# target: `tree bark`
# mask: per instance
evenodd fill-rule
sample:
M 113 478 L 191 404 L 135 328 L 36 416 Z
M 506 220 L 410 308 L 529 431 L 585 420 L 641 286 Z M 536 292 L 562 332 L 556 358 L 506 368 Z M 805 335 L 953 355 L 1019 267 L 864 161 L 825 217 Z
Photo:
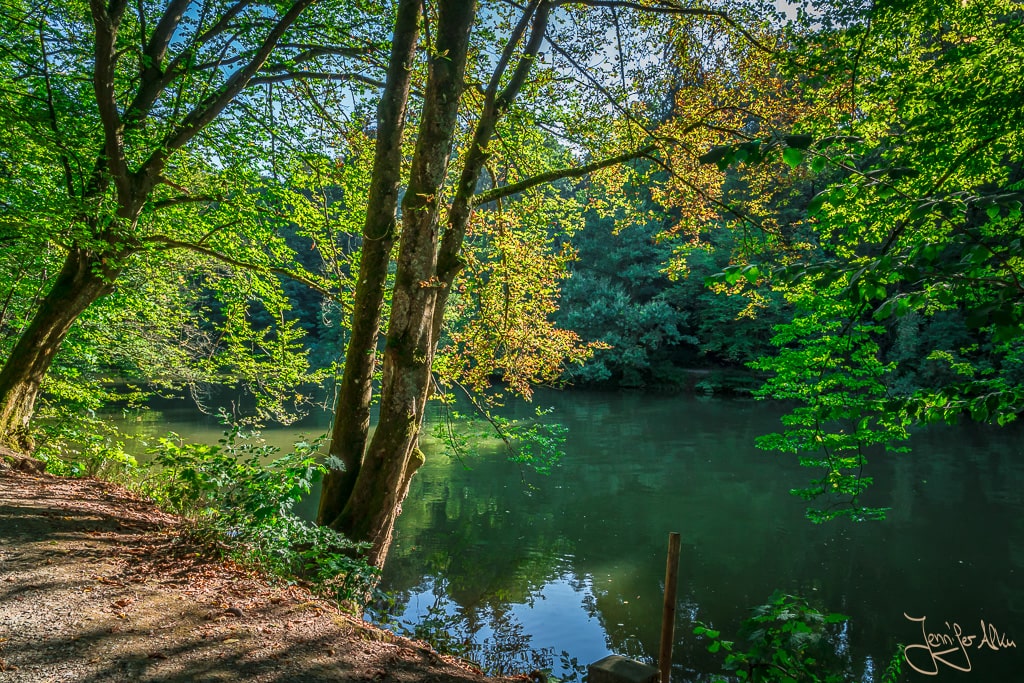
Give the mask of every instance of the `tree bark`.
M 422 4 L 422 0 L 403 0 L 398 9 L 386 84 L 378 109 L 373 178 L 369 191 L 358 282 L 354 299 L 350 338 L 346 353 L 344 369 L 337 397 L 329 453 L 344 464 L 344 469 L 331 469 L 324 478 L 318 513 L 318 523 L 328 526 L 337 519 L 354 487 L 366 446 L 372 399 L 372 382 L 390 257 L 395 238 L 396 217 L 402 158 L 402 141 Z
M 430 384 L 434 342 L 431 325 L 437 292 L 436 269 L 440 191 L 447 172 L 463 84 L 470 32 L 476 11 L 475 3 L 462 0 L 443 0 L 438 7 L 437 38 L 431 58 L 417 143 L 412 163 L 409 185 L 402 204 L 402 234 L 384 357 L 379 423 L 366 453 L 347 504 L 333 526 L 355 540 L 371 541 L 372 546 L 368 559 L 377 567 L 383 566 L 390 543 L 393 526 L 420 458 L 415 456 Z
M 42 382 L 72 324 L 97 299 L 111 291 L 118 272 L 105 266 L 97 255 L 84 249 L 76 247 L 71 249 L 52 287 L 42 301 L 35 316 L 20 338 L 0 372 L 0 444 L 30 453 L 34 446 L 30 432 L 30 422 Z

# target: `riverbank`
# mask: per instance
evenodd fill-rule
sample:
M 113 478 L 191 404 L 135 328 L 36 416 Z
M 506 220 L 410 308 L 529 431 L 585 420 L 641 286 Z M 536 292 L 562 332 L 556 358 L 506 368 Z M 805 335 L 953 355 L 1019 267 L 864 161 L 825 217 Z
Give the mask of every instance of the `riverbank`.
M 98 480 L 68 479 L 0 470 L 0 681 L 20 683 L 73 680 L 79 682 L 148 681 L 165 683 L 193 681 L 360 681 L 500 683 L 528 678 L 488 678 L 471 665 L 434 652 L 428 644 L 399 638 L 342 612 L 300 588 L 276 585 L 254 572 L 218 558 L 183 534 L 182 522 L 118 486 Z

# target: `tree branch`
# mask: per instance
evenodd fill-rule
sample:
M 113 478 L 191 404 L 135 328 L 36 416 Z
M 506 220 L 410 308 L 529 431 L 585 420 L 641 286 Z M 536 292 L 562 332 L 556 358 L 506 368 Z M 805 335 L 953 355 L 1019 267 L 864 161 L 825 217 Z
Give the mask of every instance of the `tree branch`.
M 605 96 L 607 100 L 626 120 L 640 128 L 645 134 L 650 135 L 650 131 L 648 131 L 642 122 L 638 121 L 628 109 L 623 106 L 619 100 L 610 92 L 595 78 L 591 75 L 590 70 L 581 65 L 565 50 L 549 37 L 548 42 L 552 49 L 564 58 L 596 89 Z
M 207 42 L 227 30 L 232 20 L 246 8 L 252 4 L 252 0 L 240 0 L 232 5 L 212 27 L 196 38 L 196 46 Z
M 539 0 L 528 5 L 503 51 L 502 57 L 495 69 L 485 94 L 485 102 L 448 213 L 448 224 L 441 241 L 436 264 L 436 273 L 441 281 L 450 286 L 463 266 L 460 254 L 474 206 L 474 195 L 479 177 L 491 154 L 486 150 L 496 132 L 498 120 L 515 99 L 531 69 L 544 38 L 553 5 L 547 0 Z M 511 78 L 501 93 L 497 94 L 501 76 L 504 72 L 516 46 L 523 38 L 528 25 L 531 32 Z M 432 322 L 432 335 L 435 342 L 439 339 L 448 292 L 447 288 L 440 293 Z
M 504 111 L 517 96 L 534 64 L 535 59 L 544 39 L 552 5 L 546 0 L 542 0 L 533 17 L 531 35 L 523 50 L 522 54 L 508 83 L 496 100 L 496 104 L 499 111 Z M 514 38 L 517 43 L 521 35 Z M 512 46 L 511 39 L 508 46 Z M 496 77 L 501 75 L 496 72 Z
M 724 11 L 707 9 L 683 7 L 667 1 L 658 5 L 649 5 L 628 0 L 552 0 L 555 5 L 575 4 L 593 7 L 620 8 L 654 13 L 690 16 L 698 16 L 719 19 L 737 31 L 753 45 L 764 52 L 775 54 L 775 50 L 763 44 L 755 38 Z
M 340 82 L 355 81 L 379 88 L 385 88 L 384 82 L 356 73 L 337 73 L 302 71 L 291 71 L 273 75 L 261 76 L 250 79 L 249 86 L 261 84 L 276 83 L 300 79 L 307 80 L 342 81 Z
M 479 206 L 512 195 L 520 193 L 538 185 L 566 178 L 576 178 L 604 168 L 642 157 L 645 157 L 657 149 L 655 145 L 650 144 L 636 150 L 600 160 L 580 167 L 553 170 L 538 174 L 515 183 L 491 189 L 476 195 L 471 199 L 474 207 Z
M 203 195 L 197 196 L 184 195 L 157 201 L 153 203 L 153 209 L 157 211 L 163 209 L 184 204 L 197 203 L 209 203 L 222 201 L 224 197 L 211 195 Z
M 368 56 L 373 54 L 374 50 L 370 47 L 358 48 L 322 45 L 302 43 L 281 43 L 278 48 L 285 49 L 296 49 L 303 50 L 292 59 L 292 63 L 297 64 L 321 56 L 334 56 L 353 57 Z
M 161 149 L 153 154 L 141 168 L 139 173 L 150 177 L 160 172 L 169 154 L 186 144 L 201 130 L 218 116 L 248 84 L 255 74 L 259 72 L 276 48 L 278 42 L 299 17 L 315 0 L 295 0 L 291 7 L 274 25 L 258 49 L 252 60 L 245 66 L 234 72 L 216 92 L 201 103 L 187 115 L 179 126 L 166 137 Z M 245 4 L 241 2 L 234 7 Z
M 522 38 L 539 3 L 539 0 L 532 0 L 528 7 L 524 9 L 520 19 L 505 45 L 500 58 L 494 69 L 490 80 L 484 93 L 489 101 L 495 99 L 500 83 L 500 79 L 507 68 L 515 48 Z
M 157 235 L 144 238 L 139 240 L 139 247 L 144 248 L 150 248 L 158 250 L 183 249 L 207 256 L 216 260 L 251 272 L 283 276 L 300 283 L 327 298 L 339 304 L 347 312 L 351 307 L 341 296 L 316 282 L 306 275 L 287 268 L 269 265 L 249 263 L 230 256 L 214 249 L 197 244 Z
M 64 141 L 59 129 L 58 119 L 54 103 L 52 83 L 49 66 L 49 57 L 46 47 L 43 25 L 39 25 L 39 38 L 42 61 L 42 70 L 46 94 L 45 101 L 49 126 L 54 136 L 54 140 L 60 152 L 59 156 L 69 198 L 75 196 L 75 191 L 72 171 L 68 154 Z
M 116 185 L 120 202 L 128 202 L 131 188 L 123 148 L 123 129 L 116 98 L 114 73 L 116 66 L 116 42 L 120 23 L 126 4 L 121 0 L 113 1 L 109 10 L 102 0 L 89 0 L 95 30 L 93 87 L 104 133 L 103 151 L 108 169 Z
M 148 115 L 154 103 L 172 79 L 165 74 L 161 67 L 171 40 L 191 0 L 172 0 L 159 21 L 143 51 L 139 86 L 135 96 L 125 112 L 125 126 L 130 129 L 141 123 Z M 145 19 L 142 15 L 143 9 L 140 2 L 140 22 Z
M 191 0 L 172 0 L 168 5 L 147 44 L 144 53 L 151 62 L 151 66 L 158 69 L 163 61 L 172 38 L 187 8 L 191 4 Z

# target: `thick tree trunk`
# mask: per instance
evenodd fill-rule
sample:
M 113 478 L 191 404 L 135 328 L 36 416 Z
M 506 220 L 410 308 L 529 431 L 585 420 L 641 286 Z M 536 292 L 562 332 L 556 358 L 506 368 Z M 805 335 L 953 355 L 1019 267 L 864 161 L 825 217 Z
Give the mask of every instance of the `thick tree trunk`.
M 345 364 L 337 398 L 329 453 L 342 462 L 345 469 L 331 469 L 324 478 L 318 513 L 318 523 L 331 525 L 339 516 L 355 484 L 366 447 L 372 399 L 372 383 L 390 254 L 394 243 L 396 216 L 401 170 L 403 133 L 422 4 L 422 0 L 403 0 L 398 10 L 386 84 L 378 109 L 378 122 L 372 182 L 368 195 L 359 277 L 355 294 L 350 338 L 346 353 Z
M 456 0 L 439 2 L 435 56 L 431 60 L 417 144 L 412 163 L 409 186 L 403 200 L 403 228 L 385 350 L 379 423 L 365 455 L 350 498 L 334 526 L 352 539 L 372 542 L 369 560 L 378 567 L 383 566 L 390 543 L 392 531 L 411 478 L 422 459 L 416 447 L 429 393 L 434 343 L 432 321 L 437 291 L 435 274 L 440 190 L 446 176 L 464 78 L 469 36 L 475 13 L 475 3 Z
M 111 291 L 117 272 L 104 269 L 102 262 L 95 254 L 80 248 L 73 248 L 69 253 L 52 287 L 43 300 L 32 321 L 20 338 L 0 372 L 0 443 L 18 450 L 31 451 L 33 445 L 30 433 L 30 423 L 41 384 L 72 324 L 97 299 Z

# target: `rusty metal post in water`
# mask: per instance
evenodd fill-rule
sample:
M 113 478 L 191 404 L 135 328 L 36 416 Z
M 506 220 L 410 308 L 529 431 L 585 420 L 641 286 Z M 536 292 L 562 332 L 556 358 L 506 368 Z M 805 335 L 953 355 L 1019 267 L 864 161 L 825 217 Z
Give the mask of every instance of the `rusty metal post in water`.
M 669 543 L 666 570 L 661 635 L 658 664 L 660 672 L 661 683 L 670 683 L 670 677 L 674 634 L 680 547 L 680 534 L 672 531 L 669 535 Z

